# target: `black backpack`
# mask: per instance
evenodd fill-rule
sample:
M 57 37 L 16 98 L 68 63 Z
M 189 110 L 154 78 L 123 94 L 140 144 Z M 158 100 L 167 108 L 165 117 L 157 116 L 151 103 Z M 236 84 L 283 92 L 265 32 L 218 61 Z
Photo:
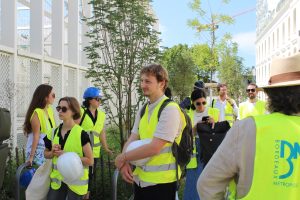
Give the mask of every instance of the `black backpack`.
M 182 133 L 182 136 L 179 144 L 178 145 L 175 141 L 172 145 L 172 153 L 176 160 L 176 164 L 180 166 L 182 170 L 183 169 L 184 169 L 186 165 L 190 162 L 191 157 L 193 153 L 193 139 L 192 126 L 190 118 L 182 108 L 181 107 L 181 112 L 185 115 L 186 125 Z M 170 102 L 174 102 L 170 99 L 166 99 L 162 104 L 158 112 L 158 121 L 159 119 L 162 111 Z M 142 108 L 140 114 L 141 119 L 143 115 L 144 115 L 147 104 L 145 104 Z

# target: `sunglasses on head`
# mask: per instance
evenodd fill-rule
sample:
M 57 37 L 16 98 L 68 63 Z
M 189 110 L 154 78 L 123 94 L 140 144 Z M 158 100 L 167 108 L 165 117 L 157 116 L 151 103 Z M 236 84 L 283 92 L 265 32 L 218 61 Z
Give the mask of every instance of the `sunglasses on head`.
M 57 106 L 56 109 L 58 113 L 60 110 L 64 113 L 67 112 L 68 108 L 63 106 Z
M 247 93 L 252 92 L 254 93 L 256 90 L 257 89 L 246 89 L 246 91 Z
M 205 105 L 206 105 L 206 104 L 205 100 L 204 102 L 196 102 L 196 106 Z

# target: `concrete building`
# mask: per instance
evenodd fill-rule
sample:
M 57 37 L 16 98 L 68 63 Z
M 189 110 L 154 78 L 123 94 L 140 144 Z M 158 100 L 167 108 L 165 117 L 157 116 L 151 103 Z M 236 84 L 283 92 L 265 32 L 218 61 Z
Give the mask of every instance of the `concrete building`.
M 255 71 L 257 84 L 260 86 L 267 84 L 270 70 L 270 64 L 272 60 L 277 57 L 285 57 L 293 55 L 299 52 L 300 48 L 300 0 L 257 0 L 257 17 L 256 40 L 256 67 Z M 265 98 L 264 94 L 260 92 L 260 98 Z
M 88 39 L 84 34 L 88 28 L 81 20 L 82 16 L 91 16 L 91 9 L 87 0 L 0 0 L 0 94 L 0 107 L 8 108 L 11 111 L 13 124 L 12 129 L 12 146 L 24 147 L 26 140 L 23 133 L 22 127 L 27 109 L 32 97 L 33 92 L 37 86 L 43 83 L 48 83 L 53 86 L 56 94 L 56 101 L 63 96 L 74 96 L 80 100 L 84 89 L 90 85 L 90 80 L 85 78 L 88 62 L 82 47 L 88 45 Z

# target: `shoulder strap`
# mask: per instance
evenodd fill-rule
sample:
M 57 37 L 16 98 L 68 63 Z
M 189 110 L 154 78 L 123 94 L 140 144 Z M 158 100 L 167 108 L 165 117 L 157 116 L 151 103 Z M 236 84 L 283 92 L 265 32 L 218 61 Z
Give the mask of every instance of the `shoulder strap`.
M 81 126 L 87 113 L 87 111 L 85 110 L 88 110 L 82 107 L 84 110 L 84 111 L 83 115 L 79 124 Z
M 161 106 L 158 112 L 158 120 L 159 120 L 161 113 L 166 106 L 171 102 L 172 102 L 172 100 L 168 98 L 169 99 L 164 100 L 164 101 Z
M 212 109 L 214 107 L 214 103 L 215 99 L 213 99 L 211 105 Z
M 161 114 L 161 113 L 166 106 L 171 102 L 172 102 L 172 100 L 168 98 L 165 100 L 164 101 L 161 106 L 158 112 L 158 121 L 160 116 Z M 146 102 L 145 106 L 144 104 L 140 112 L 140 118 L 142 118 L 145 113 L 146 108 L 147 104 Z
M 148 103 L 144 104 L 140 112 L 140 120 L 142 118 L 145 113 L 146 108 L 147 104 Z

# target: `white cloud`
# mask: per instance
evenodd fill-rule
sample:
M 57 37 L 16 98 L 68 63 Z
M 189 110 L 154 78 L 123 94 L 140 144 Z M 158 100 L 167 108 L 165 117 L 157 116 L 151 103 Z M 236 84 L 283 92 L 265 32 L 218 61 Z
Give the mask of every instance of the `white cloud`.
M 256 35 L 255 31 L 251 32 L 244 32 L 238 33 L 234 35 L 233 36 L 233 41 L 237 42 L 239 47 L 239 51 L 246 52 L 249 54 L 255 54 L 255 45 Z

